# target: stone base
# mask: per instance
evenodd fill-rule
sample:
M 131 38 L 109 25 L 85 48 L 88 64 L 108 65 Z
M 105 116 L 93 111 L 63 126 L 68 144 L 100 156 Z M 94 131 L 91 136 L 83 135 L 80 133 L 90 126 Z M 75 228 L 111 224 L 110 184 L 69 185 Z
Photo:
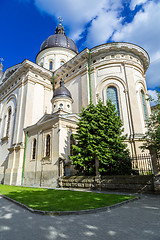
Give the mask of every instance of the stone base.
M 41 172 L 25 172 L 24 174 L 23 185 L 26 186 L 32 186 L 39 187 L 37 186 L 46 187 L 50 187 L 54 188 L 58 187 L 58 175 L 52 171 L 44 171 L 43 173 Z
M 4 184 L 7 185 L 16 185 L 17 181 L 17 173 L 13 173 L 12 176 L 12 182 L 11 179 L 11 174 L 9 173 L 5 173 Z
M 4 182 L 4 167 L 0 167 L 0 184 L 3 184 Z
M 139 192 L 154 192 L 153 177 L 151 176 L 104 176 L 100 178 L 101 177 L 83 176 L 71 176 L 69 177 L 63 177 L 59 182 L 60 187 L 69 188 L 85 188 L 101 190 L 109 190 L 120 191 Z

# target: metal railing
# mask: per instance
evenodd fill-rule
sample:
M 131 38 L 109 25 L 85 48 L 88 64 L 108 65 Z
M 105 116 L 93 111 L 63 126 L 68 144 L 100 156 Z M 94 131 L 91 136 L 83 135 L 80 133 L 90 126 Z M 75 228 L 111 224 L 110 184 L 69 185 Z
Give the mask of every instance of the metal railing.
M 157 164 L 159 172 L 160 172 L 160 154 L 158 154 L 157 157 Z
M 132 170 L 133 174 L 138 175 L 152 175 L 153 173 L 153 168 L 152 164 L 151 155 L 141 154 L 136 157 L 132 157 Z

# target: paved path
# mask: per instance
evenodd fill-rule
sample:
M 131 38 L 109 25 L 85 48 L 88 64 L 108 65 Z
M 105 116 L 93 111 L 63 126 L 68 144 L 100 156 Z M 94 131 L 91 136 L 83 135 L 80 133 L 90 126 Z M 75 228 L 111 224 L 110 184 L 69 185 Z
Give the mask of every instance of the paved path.
M 160 196 L 148 195 L 143 195 L 141 199 L 116 208 L 109 211 L 101 212 L 94 214 L 63 216 L 45 216 L 34 214 L 0 197 L 0 240 L 66 240 L 64 239 L 73 240 L 160 240 Z

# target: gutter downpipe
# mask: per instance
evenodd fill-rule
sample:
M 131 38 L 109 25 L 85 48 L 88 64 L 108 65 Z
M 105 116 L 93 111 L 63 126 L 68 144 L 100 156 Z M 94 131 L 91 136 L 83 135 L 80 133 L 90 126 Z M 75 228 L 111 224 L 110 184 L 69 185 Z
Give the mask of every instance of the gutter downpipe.
M 23 185 L 24 175 L 25 162 L 26 158 L 26 152 L 27 144 L 28 132 L 26 132 L 25 139 L 25 144 L 24 157 L 23 163 L 22 176 L 22 184 L 20 185 Z
M 90 97 L 90 104 L 92 104 L 92 96 L 91 83 L 91 67 L 90 69 L 91 61 L 91 52 L 89 48 L 89 60 L 88 64 L 89 76 L 89 83 Z

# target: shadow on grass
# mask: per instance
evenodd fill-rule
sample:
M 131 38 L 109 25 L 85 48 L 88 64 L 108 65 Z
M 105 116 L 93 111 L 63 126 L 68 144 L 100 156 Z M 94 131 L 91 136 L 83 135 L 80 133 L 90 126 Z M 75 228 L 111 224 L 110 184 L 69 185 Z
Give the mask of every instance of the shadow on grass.
M 99 208 L 115 204 L 129 199 L 133 198 L 133 196 L 128 196 L 124 195 L 96 193 L 88 192 L 68 191 L 48 189 L 25 188 L 19 187 L 14 187 L 6 186 L 11 189 L 6 191 L 2 191 L 2 194 L 6 195 L 6 196 L 26 205 L 31 208 L 44 211 L 71 211 L 91 209 Z M 1 193 L 1 189 L 0 187 L 0 191 Z
M 127 239 L 134 240 L 136 239 L 159 240 L 160 230 L 159 225 L 160 201 L 160 196 L 149 196 L 142 197 L 141 200 L 109 211 L 95 214 L 58 216 L 44 216 L 37 214 L 33 214 L 2 198 L 0 198 L 0 239 L 11 240 L 11 239 L 22 240 L 34 239 L 43 240 L 62 240 L 66 239 L 87 240 L 107 239 L 111 240 L 120 239 Z M 12 189 L 12 193 L 16 192 L 18 191 Z M 48 189 L 44 191 L 48 194 Z M 0 187 L 0 191 L 2 194 L 1 187 Z M 19 197 L 21 197 L 21 191 L 20 193 Z

